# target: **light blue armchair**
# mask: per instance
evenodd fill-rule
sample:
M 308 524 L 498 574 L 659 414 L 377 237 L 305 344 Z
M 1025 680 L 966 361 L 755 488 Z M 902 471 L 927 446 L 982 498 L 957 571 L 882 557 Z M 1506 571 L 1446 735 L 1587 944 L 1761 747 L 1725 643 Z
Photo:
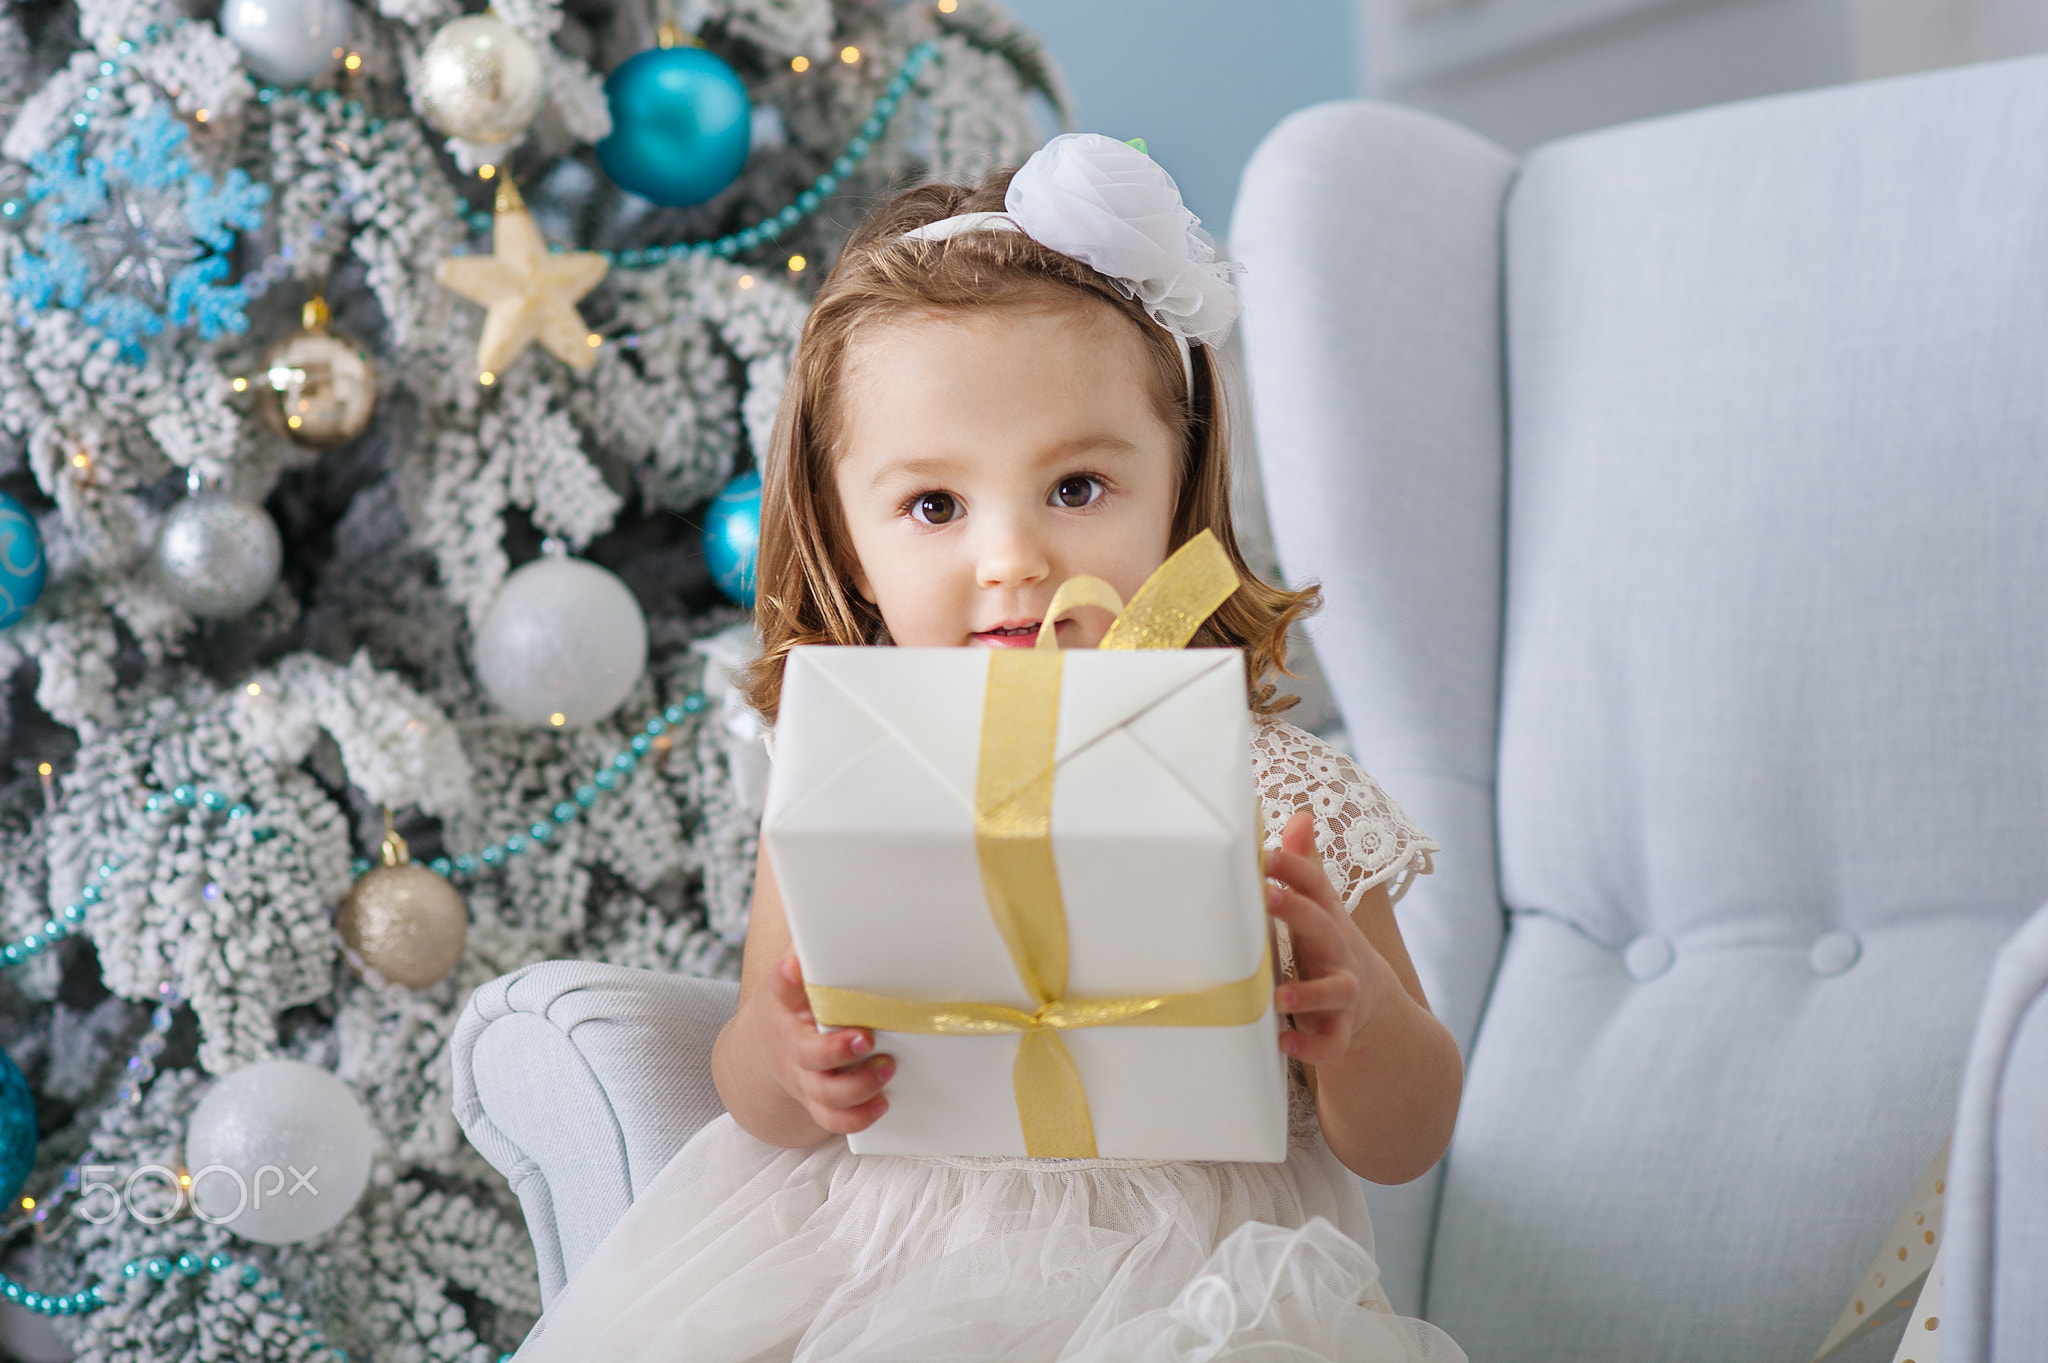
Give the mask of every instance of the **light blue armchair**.
M 1517 160 L 1449 124 L 1362 102 L 1308 109 L 1273 132 L 1248 170 L 1235 222 L 1248 304 L 1247 350 L 1272 523 L 1289 574 L 1322 579 L 1330 602 L 1314 636 L 1360 757 L 1446 849 L 1399 911 L 1432 1001 L 1468 1049 L 1465 1107 L 1446 1164 L 1416 1185 L 1372 1191 L 1380 1255 L 1396 1302 L 1443 1324 L 1478 1363 L 1806 1360 L 1953 1124 L 1941 1341 L 1944 1363 L 2048 1360 L 2048 913 L 2048 528 L 2048 61 L 2025 61 L 1739 105 L 1564 140 Z M 549 1299 L 673 1150 L 718 1109 L 703 1063 L 732 986 L 567 961 L 531 967 L 477 991 L 454 1044 L 459 1120 L 523 1199 Z

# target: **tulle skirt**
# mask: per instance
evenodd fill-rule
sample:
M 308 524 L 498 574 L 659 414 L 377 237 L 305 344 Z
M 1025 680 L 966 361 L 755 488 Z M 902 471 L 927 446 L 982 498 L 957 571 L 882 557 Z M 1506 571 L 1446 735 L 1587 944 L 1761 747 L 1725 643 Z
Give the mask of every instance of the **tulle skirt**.
M 676 1154 L 588 1260 L 517 1355 L 517 1363 L 767 1363 L 911 1363 L 989 1359 L 1013 1363 L 1274 1363 L 1324 1359 L 1352 1363 L 1463 1363 L 1465 1354 L 1435 1326 L 1393 1314 L 1379 1291 L 1362 1189 L 1319 1139 L 1294 1148 L 1285 1164 L 935 1159 L 852 1155 L 839 1138 L 793 1152 L 758 1142 L 727 1116 L 714 1121 Z

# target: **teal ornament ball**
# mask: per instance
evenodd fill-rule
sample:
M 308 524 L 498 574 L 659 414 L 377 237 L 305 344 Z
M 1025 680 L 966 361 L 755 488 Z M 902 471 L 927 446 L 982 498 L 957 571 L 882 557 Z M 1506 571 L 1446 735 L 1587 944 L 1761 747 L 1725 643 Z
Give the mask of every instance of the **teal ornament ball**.
M 0 1203 L 13 1203 L 34 1165 L 39 1139 L 39 1132 L 33 1094 L 24 1076 L 4 1051 L 0 1051 Z
M 754 605 L 756 564 L 760 530 L 762 482 L 759 470 L 751 470 L 733 479 L 711 502 L 703 527 L 704 554 L 715 583 L 726 596 L 744 607 Z
M 602 168 L 620 187 L 667 208 L 693 205 L 711 199 L 735 180 L 746 162 L 751 142 L 752 110 L 745 84 L 726 62 L 704 48 L 680 46 L 640 52 L 615 69 L 605 83 L 614 131 L 595 146 Z
M 35 520 L 16 499 L 0 492 L 0 629 L 19 621 L 43 592 L 47 576 L 47 564 Z

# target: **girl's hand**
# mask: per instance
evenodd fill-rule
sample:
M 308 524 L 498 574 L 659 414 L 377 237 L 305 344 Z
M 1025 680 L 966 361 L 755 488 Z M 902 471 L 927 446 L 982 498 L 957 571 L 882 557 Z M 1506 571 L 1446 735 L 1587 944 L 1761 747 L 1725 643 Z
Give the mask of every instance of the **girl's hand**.
M 895 1063 L 889 1055 L 871 1055 L 875 1041 L 871 1030 L 852 1028 L 820 1033 L 811 1011 L 794 952 L 785 955 L 776 966 L 765 998 L 771 1010 L 776 1078 L 786 1092 L 803 1107 L 810 1118 L 828 1133 L 845 1135 L 866 1129 L 888 1109 L 888 1099 L 880 1092 L 894 1074 Z
M 1276 989 L 1275 1009 L 1293 1015 L 1293 1027 L 1280 1033 L 1281 1050 L 1308 1063 L 1325 1064 L 1345 1055 L 1379 1011 L 1390 989 L 1399 987 L 1386 963 L 1343 908 L 1316 851 L 1311 813 L 1297 813 L 1283 829 L 1280 849 L 1267 855 L 1268 887 L 1268 912 L 1288 925 L 1298 978 Z

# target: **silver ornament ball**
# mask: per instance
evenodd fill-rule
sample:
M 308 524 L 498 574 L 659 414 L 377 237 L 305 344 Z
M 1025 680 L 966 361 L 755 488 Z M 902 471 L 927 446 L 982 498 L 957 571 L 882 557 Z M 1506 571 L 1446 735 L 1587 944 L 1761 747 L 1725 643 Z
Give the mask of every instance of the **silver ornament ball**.
M 540 53 L 530 39 L 488 12 L 456 19 L 438 30 L 421 55 L 415 78 L 418 97 L 429 122 L 445 135 L 483 144 L 504 143 L 524 132 L 537 114 L 545 88 Z
M 331 68 L 335 60 L 335 49 L 347 47 L 350 24 L 348 0 L 224 0 L 219 21 L 223 33 L 242 50 L 245 65 L 256 75 L 275 84 L 300 84 Z
M 273 520 L 261 505 L 220 492 L 198 492 L 177 503 L 166 516 L 155 547 L 155 564 L 160 581 L 173 600 L 190 614 L 203 619 L 231 619 L 246 614 L 267 596 L 280 577 L 282 562 L 281 536 Z
M 535 724 L 581 724 L 605 718 L 624 701 L 643 674 L 648 653 L 645 617 L 630 589 L 614 574 L 588 561 L 550 555 L 528 563 L 507 577 L 476 635 L 475 656 L 476 672 L 495 703 L 514 717 Z
M 189 1118 L 184 1155 L 192 1180 L 189 1191 L 196 1215 L 249 1241 L 276 1245 L 303 1242 L 332 1228 L 350 1212 L 368 1183 L 374 1142 L 371 1122 L 350 1089 L 331 1072 L 293 1059 L 251 1063 L 222 1078 L 203 1098 Z

